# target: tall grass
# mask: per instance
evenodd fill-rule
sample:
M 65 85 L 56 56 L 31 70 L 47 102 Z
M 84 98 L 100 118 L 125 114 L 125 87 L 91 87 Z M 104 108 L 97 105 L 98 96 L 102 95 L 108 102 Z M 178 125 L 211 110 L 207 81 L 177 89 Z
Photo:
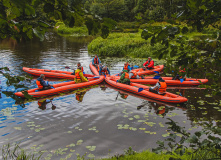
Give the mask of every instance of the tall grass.
M 83 36 L 88 35 L 88 30 L 86 26 L 85 25 L 83 26 L 70 28 L 66 26 L 65 25 L 63 22 L 57 22 L 55 26 L 56 29 L 58 33 L 68 35 Z

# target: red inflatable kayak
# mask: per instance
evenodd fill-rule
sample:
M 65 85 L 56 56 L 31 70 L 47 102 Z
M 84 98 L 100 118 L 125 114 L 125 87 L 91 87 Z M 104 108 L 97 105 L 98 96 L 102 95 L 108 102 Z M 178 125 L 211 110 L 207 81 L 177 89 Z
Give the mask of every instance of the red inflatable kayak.
M 116 82 L 112 77 L 106 77 L 105 80 L 108 84 L 119 89 L 136 94 L 142 96 L 159 101 L 170 103 L 183 103 L 187 101 L 187 98 L 171 93 L 167 92 L 166 93 L 165 95 L 161 95 L 153 93 L 148 91 L 149 89 L 149 87 L 147 86 L 135 83 L 131 83 L 131 85 L 128 85 Z M 138 91 L 141 87 L 142 89 L 142 91 Z
M 92 65 L 92 61 L 89 66 L 90 69 L 93 74 L 97 76 L 99 75 L 99 71 L 97 70 L 95 66 Z
M 89 81 L 87 82 L 77 83 L 77 85 L 74 81 L 68 82 L 67 82 L 56 84 L 53 85 L 54 89 L 50 89 L 41 91 L 38 91 L 38 88 L 27 90 L 28 94 L 33 96 L 34 97 L 41 97 L 53 95 L 60 93 L 65 92 L 71 91 L 76 89 L 88 87 L 92 85 L 96 85 L 102 82 L 105 78 L 104 76 L 99 76 L 101 77 L 93 78 L 89 78 Z M 15 95 L 20 97 L 24 97 L 23 93 L 21 92 L 16 92 Z
M 143 68 L 134 69 L 132 70 L 136 71 L 139 76 L 142 75 L 156 74 L 155 73 L 154 71 L 160 72 L 163 71 L 164 67 L 164 65 L 160 65 L 158 66 L 154 66 L 154 69 L 148 70 L 143 70 Z
M 174 86 L 191 86 L 203 84 L 208 82 L 208 79 L 202 79 L 190 78 L 186 78 L 186 80 L 185 81 L 177 80 L 172 80 L 173 77 L 160 77 L 164 79 L 167 85 Z M 153 77 L 144 77 L 144 79 L 140 78 L 141 79 L 130 79 L 131 82 L 143 84 L 149 84 L 154 85 L 158 82 L 158 78 L 160 78 L 156 76 L 155 78 Z M 120 76 L 115 76 L 116 79 L 120 79 Z
M 36 76 L 41 76 L 39 75 L 44 74 L 46 78 L 47 77 L 53 78 L 66 79 L 74 79 L 75 77 L 75 75 L 72 75 L 70 74 L 74 72 L 65 71 L 57 70 L 42 69 L 38 69 L 32 68 L 23 67 L 23 70 L 28 73 Z M 85 77 L 92 77 L 95 75 L 88 74 L 84 74 Z

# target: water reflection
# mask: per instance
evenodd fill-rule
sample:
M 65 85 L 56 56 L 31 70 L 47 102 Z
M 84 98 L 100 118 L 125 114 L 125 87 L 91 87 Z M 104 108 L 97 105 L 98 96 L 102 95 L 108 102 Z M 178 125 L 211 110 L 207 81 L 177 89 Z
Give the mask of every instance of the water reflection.
M 43 100 L 38 100 L 38 105 L 39 107 L 38 108 L 42 110 L 45 110 L 47 108 L 47 104 L 50 103 L 51 104 L 50 108 L 53 110 L 57 109 L 56 108 L 56 106 L 52 103 L 53 99 L 41 99 Z

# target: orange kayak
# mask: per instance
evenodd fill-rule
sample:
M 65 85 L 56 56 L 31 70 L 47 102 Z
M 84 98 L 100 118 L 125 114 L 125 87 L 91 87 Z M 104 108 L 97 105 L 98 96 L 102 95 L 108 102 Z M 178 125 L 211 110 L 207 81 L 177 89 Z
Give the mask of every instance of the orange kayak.
M 99 75 L 99 72 L 96 67 L 92 65 L 92 61 L 89 66 L 90 69 L 93 74 L 97 76 Z M 99 67 L 99 66 L 98 65 L 98 67 Z
M 164 79 L 167 85 L 174 86 L 191 86 L 203 84 L 208 82 L 208 79 L 202 79 L 190 78 L 186 78 L 186 80 L 184 81 L 176 80 L 172 80 L 173 77 L 160 77 Z M 145 84 L 155 85 L 158 81 L 158 77 L 156 75 L 156 78 L 152 77 L 144 77 L 144 79 L 140 78 L 141 79 L 130 79 L 130 81 L 134 83 Z M 115 76 L 115 79 L 120 79 L 120 76 Z
M 72 75 L 70 74 L 74 72 L 65 71 L 57 70 L 41 69 L 31 68 L 23 67 L 23 70 L 28 73 L 36 76 L 41 76 L 39 75 L 44 74 L 46 78 L 47 77 L 53 78 L 66 79 L 74 79 L 75 77 L 75 75 Z M 84 74 L 85 77 L 92 77 L 95 75 L 88 74 Z
M 119 89 L 136 94 L 144 97 L 152 99 L 163 102 L 170 103 L 183 103 L 187 101 L 187 98 L 171 93 L 167 92 L 166 93 L 165 95 L 161 95 L 150 92 L 149 91 L 149 87 L 147 86 L 135 83 L 131 83 L 131 85 L 128 85 L 116 82 L 116 80 L 112 77 L 106 77 L 105 80 L 108 84 Z M 143 90 L 139 92 L 139 89 L 142 88 Z
M 102 82 L 105 78 L 104 76 L 99 76 L 101 77 L 93 78 L 94 77 L 88 79 L 90 80 L 87 82 L 77 83 L 77 85 L 74 81 L 66 82 L 52 85 L 55 88 L 41 91 L 38 91 L 38 88 L 31 89 L 27 91 L 29 95 L 33 96 L 34 97 L 41 97 L 53 95 L 64 92 L 66 92 L 82 88 L 88 87 L 92 85 L 96 85 Z M 22 92 L 16 92 L 15 95 L 20 97 L 24 97 L 24 96 Z
M 143 70 L 143 68 L 134 69 L 132 70 L 136 71 L 139 76 L 142 75 L 157 74 L 153 71 L 158 71 L 159 72 L 163 71 L 164 67 L 164 65 L 157 65 L 159 66 L 154 66 L 154 69 L 148 70 Z

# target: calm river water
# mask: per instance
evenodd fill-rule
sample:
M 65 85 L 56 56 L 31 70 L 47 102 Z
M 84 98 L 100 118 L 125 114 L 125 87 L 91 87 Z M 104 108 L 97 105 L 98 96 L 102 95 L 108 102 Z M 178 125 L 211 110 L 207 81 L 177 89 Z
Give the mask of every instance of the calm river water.
M 29 150 L 33 153 L 36 151 L 44 151 L 42 159 L 58 159 L 65 158 L 73 159 L 80 155 L 86 158 L 93 157 L 98 158 L 111 156 L 124 153 L 124 150 L 131 146 L 133 150 L 140 151 L 157 147 L 156 140 L 162 140 L 166 138 L 168 117 L 175 121 L 180 125 L 184 127 L 190 132 L 200 129 L 197 123 L 203 121 L 213 121 L 215 125 L 220 125 L 221 116 L 220 97 L 210 97 L 209 93 L 204 93 L 204 89 L 192 88 L 186 88 L 182 89 L 176 88 L 167 90 L 174 93 L 180 93 L 189 99 L 188 103 L 181 106 L 165 104 L 146 99 L 122 92 L 110 87 L 105 83 L 86 90 L 55 96 L 51 102 L 42 104 L 42 101 L 37 101 L 27 102 L 23 105 L 16 104 L 14 99 L 10 98 L 7 93 L 16 92 L 13 86 L 8 87 L 6 84 L 6 79 L 0 74 L 1 87 L 0 110 L 0 146 L 10 143 L 18 142 L 20 146 Z M 44 42 L 40 42 L 36 40 L 19 44 L 7 41 L 0 42 L 0 63 L 1 67 L 7 66 L 13 74 L 22 75 L 26 74 L 21 67 L 25 67 L 62 70 L 72 70 L 64 68 L 67 66 L 74 68 L 78 61 L 82 63 L 86 73 L 90 73 L 89 64 L 92 58 L 87 51 L 87 44 L 93 39 L 86 37 L 77 38 L 72 36 L 67 38 L 59 36 L 54 33 L 48 33 Z M 122 69 L 123 62 L 117 64 L 110 68 L 112 74 L 117 73 Z M 34 79 L 31 83 L 24 83 L 31 88 L 36 88 Z M 61 81 L 51 80 L 51 83 L 57 83 Z

